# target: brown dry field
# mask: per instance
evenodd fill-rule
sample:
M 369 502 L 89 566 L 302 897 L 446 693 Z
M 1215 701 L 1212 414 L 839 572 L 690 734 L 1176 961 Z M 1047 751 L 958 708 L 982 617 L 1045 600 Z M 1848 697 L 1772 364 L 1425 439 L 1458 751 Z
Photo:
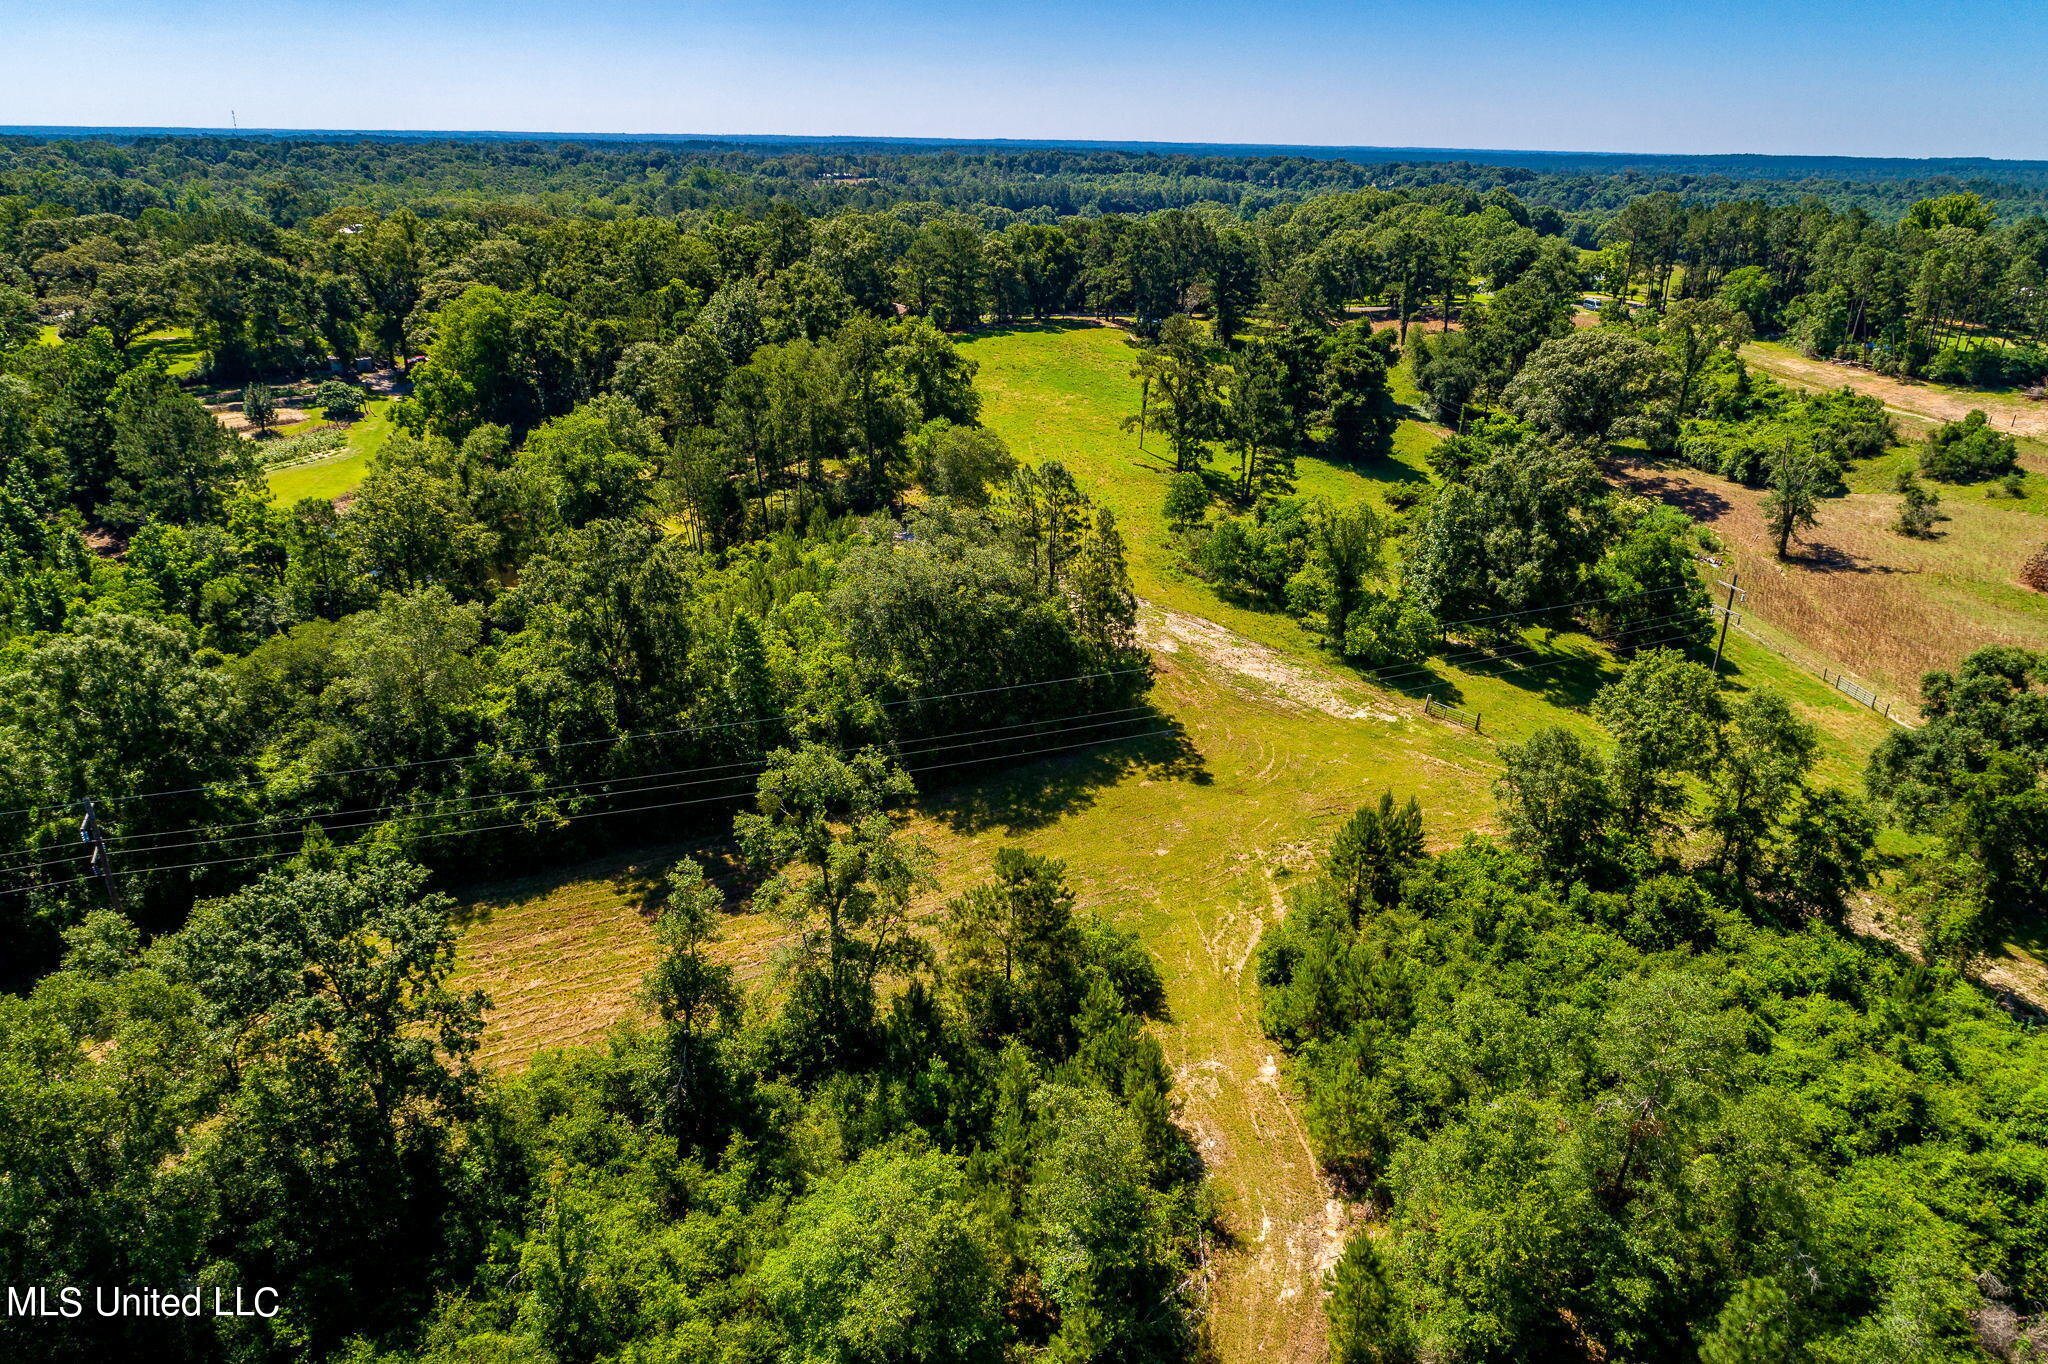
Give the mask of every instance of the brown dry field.
M 1739 571 L 1747 599 L 1741 609 L 1802 641 L 1824 661 L 1917 705 L 1919 679 L 1929 670 L 1951 667 L 1972 649 L 1997 642 L 2048 649 L 2048 599 L 2018 584 L 2017 573 L 2048 532 L 2043 518 L 1985 498 L 1983 488 L 1936 485 L 1951 518 L 1931 540 L 1909 539 L 1890 530 L 1900 499 L 1889 493 L 1857 492 L 1822 502 L 1818 526 L 1806 532 L 1787 561 L 1777 560 L 1760 509 L 1765 493 L 1684 466 L 1624 459 L 1609 467 L 1619 484 L 1679 507 L 1712 529 L 1732 553 L 1723 564 Z

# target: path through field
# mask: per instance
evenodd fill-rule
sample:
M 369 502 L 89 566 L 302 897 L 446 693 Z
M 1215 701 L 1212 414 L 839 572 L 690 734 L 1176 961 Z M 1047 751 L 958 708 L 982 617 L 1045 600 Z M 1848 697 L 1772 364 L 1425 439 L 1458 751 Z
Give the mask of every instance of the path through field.
M 933 849 L 939 886 L 919 906 L 925 914 L 983 876 L 1003 841 L 1066 861 L 1083 910 L 1103 914 L 1139 933 L 1162 964 L 1172 1016 L 1158 1029 L 1176 1075 L 1183 1120 L 1209 1166 L 1232 1238 L 1211 1263 L 1210 1316 L 1218 1358 L 1232 1364 L 1323 1359 L 1322 1276 L 1342 1250 L 1348 1216 L 1323 1183 L 1275 1053 L 1260 1029 L 1253 955 L 1260 932 L 1282 912 L 1285 889 L 1311 870 L 1335 823 L 1381 789 L 1423 793 L 1439 840 L 1486 822 L 1494 760 L 1488 741 L 1370 701 L 1356 686 L 1202 619 L 1146 608 L 1160 672 L 1152 700 L 1178 737 L 1039 763 L 950 794 L 913 822 L 910 832 Z M 461 951 L 462 981 L 501 1001 L 488 1020 L 485 1060 L 516 1067 L 542 1047 L 590 1044 L 637 1008 L 635 988 L 654 951 L 643 903 L 678 846 L 505 885 L 474 901 Z M 777 926 L 753 914 L 729 919 L 721 952 L 751 980 L 770 974 Z
M 1344 693 L 1337 681 L 1279 668 L 1252 641 L 1147 611 L 1152 628 L 1186 631 L 1160 652 L 1155 702 L 1182 732 L 1177 747 L 1138 759 L 1108 756 L 1072 763 L 1048 802 L 1041 773 L 1024 773 L 939 808 L 924 829 L 949 887 L 972 883 L 1006 839 L 1066 862 L 1084 907 L 1136 930 L 1163 965 L 1172 1017 L 1158 1029 L 1176 1076 L 1182 1118 L 1208 1165 L 1232 1238 L 1212 1263 L 1210 1316 L 1219 1358 L 1229 1361 L 1315 1361 L 1324 1357 L 1321 1276 L 1341 1253 L 1347 1221 L 1322 1180 L 1272 1045 L 1260 1029 L 1254 955 L 1260 933 L 1283 912 L 1285 890 L 1310 871 L 1334 824 L 1384 785 L 1405 792 L 1449 778 L 1477 798 L 1454 812 L 1430 797 L 1443 832 L 1479 819 L 1491 770 L 1481 744 L 1462 765 L 1431 753 L 1436 721 L 1326 702 Z
M 1972 409 L 1984 410 L 1998 428 L 2026 438 L 2048 439 L 2048 404 L 2005 393 L 1976 393 L 1933 384 L 1904 381 L 1866 369 L 1809 358 L 1788 346 L 1766 343 L 1744 346 L 1741 357 L 1771 376 L 1801 388 L 1826 390 L 1844 387 L 1879 399 L 1894 414 L 1908 418 L 1910 436 L 1920 434 L 1925 425 L 1960 420 Z

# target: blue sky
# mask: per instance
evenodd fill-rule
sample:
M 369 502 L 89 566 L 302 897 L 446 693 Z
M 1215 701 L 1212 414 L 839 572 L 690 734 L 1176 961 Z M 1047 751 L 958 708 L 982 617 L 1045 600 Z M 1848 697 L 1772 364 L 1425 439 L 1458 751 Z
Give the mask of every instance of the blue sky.
M 225 126 L 232 107 L 243 126 L 1066 138 L 1538 149 L 2048 158 L 2048 7 L 2035 0 L 1722 0 L 1508 4 L 1493 0 L 1388 0 L 1260 5 L 1209 0 L 866 0 L 735 3 L 322 0 L 322 4 L 215 0 L 0 0 L 0 124 Z

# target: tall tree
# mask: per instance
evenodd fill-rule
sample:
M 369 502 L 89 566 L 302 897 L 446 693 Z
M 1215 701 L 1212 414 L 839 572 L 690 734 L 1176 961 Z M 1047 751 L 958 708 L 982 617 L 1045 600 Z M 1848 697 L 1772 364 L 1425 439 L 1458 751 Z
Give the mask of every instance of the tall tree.
M 1771 491 L 1761 504 L 1761 510 L 1779 559 L 1789 558 L 1790 546 L 1800 530 L 1817 526 L 1819 501 L 1826 479 L 1816 455 L 1789 437 L 1771 460 Z
M 1735 352 L 1752 337 L 1749 318 L 1729 304 L 1717 299 L 1683 299 L 1671 305 L 1658 325 L 1658 338 L 1671 355 L 1678 375 L 1674 414 L 1677 421 L 1693 414 L 1693 401 L 1701 374 L 1716 354 Z
M 1292 435 L 1295 423 L 1286 401 L 1286 376 L 1282 360 L 1267 346 L 1250 346 L 1240 353 L 1235 362 L 1235 377 L 1229 389 L 1223 424 L 1227 442 L 1239 455 L 1238 495 L 1248 503 L 1263 492 L 1286 492 L 1292 483 L 1293 463 Z
M 789 1044 L 810 1074 L 863 1063 L 872 1044 L 877 983 L 884 975 L 921 966 L 929 953 L 910 927 L 910 894 L 928 880 L 926 850 L 896 833 L 888 807 L 914 791 L 909 776 L 877 750 L 867 749 L 848 757 L 820 744 L 775 751 L 757 784 L 756 810 L 737 816 L 734 830 L 749 865 L 769 876 L 754 896 L 758 906 L 783 918 L 793 927 Z
M 1125 419 L 1126 429 L 1156 426 L 1166 434 L 1177 473 L 1199 470 L 1210 444 L 1221 433 L 1224 411 L 1220 397 L 1216 359 L 1198 324 L 1186 316 L 1175 316 L 1164 322 L 1156 344 L 1140 354 L 1135 374 L 1145 386 L 1147 411 Z

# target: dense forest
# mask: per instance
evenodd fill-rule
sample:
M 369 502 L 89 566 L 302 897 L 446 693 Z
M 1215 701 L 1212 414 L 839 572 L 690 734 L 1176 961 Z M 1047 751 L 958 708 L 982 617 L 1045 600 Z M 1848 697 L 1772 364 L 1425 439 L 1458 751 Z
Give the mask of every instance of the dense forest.
M 1499 791 L 1506 846 L 1477 838 L 1430 857 L 1419 807 L 1383 798 L 1342 827 L 1317 878 L 1259 950 L 1266 1028 L 1300 1059 L 1312 1136 L 1327 1167 L 1386 1215 L 1351 1243 L 1333 1281 L 1334 1354 L 1341 1360 L 1630 1358 L 1722 1362 L 2031 1359 L 2029 1322 L 2043 1295 L 2042 1033 L 2002 1013 L 1976 988 L 1842 931 L 1846 897 L 1870 878 L 1870 817 L 1857 798 L 1811 780 L 1815 735 L 1768 691 L 1725 705 L 1705 668 L 1665 649 L 1642 652 L 1595 702 L 1614 744 L 1606 757 L 1569 729 L 1544 730 L 1509 751 Z M 1946 716 L 1882 755 L 1907 767 L 1956 735 Z M 1972 673 L 2041 668 L 2036 658 L 1988 660 Z
M 1988 935 L 2048 900 L 2041 786 L 2048 659 L 1991 649 L 1928 681 L 1926 723 L 1879 748 L 1861 794 L 1813 784 L 1815 737 L 1771 692 L 1719 690 L 1692 521 L 1609 488 L 1601 460 L 1623 446 L 1760 483 L 1784 553 L 1845 470 L 1898 439 L 1875 399 L 1792 392 L 1749 372 L 1735 352 L 1755 334 L 1900 373 L 2012 385 L 2048 371 L 2048 228 L 2021 187 L 1869 202 L 1500 167 L 1418 166 L 1405 178 L 1328 160 L 1044 151 L 912 155 L 555 144 L 139 138 L 0 142 L 0 987 L 0 1276 L 8 1283 L 277 1289 L 273 1319 L 0 1321 L 0 1352 L 23 1359 L 658 1361 L 1179 1360 L 1202 1351 L 1201 1271 L 1219 1230 L 1151 1022 L 1166 1011 L 1160 971 L 1132 936 L 1078 908 L 1066 868 L 1019 850 L 924 919 L 931 858 L 901 819 L 918 795 L 1030 757 L 1162 736 L 1121 529 L 1057 459 L 1021 460 L 986 426 L 962 330 L 1080 313 L 1127 319 L 1141 403 L 1130 424 L 1171 454 L 1167 507 L 1189 572 L 1221 594 L 1295 614 L 1332 653 L 1392 684 L 1448 651 L 1507 650 L 1532 621 L 1592 632 L 1628 665 L 1592 707 L 1610 741 L 1549 729 L 1504 754 L 1502 840 L 1425 854 L 1422 811 L 1388 802 L 1359 813 L 1258 955 L 1267 1026 L 1293 1057 L 1319 1159 L 1382 1223 L 1353 1237 L 1330 1302 L 1340 1359 L 1971 1359 L 1984 1315 L 2040 1310 L 2043 1060 L 2036 1038 L 1959 973 Z M 476 1063 L 484 1001 L 454 984 L 455 888 L 611 846 L 699 841 L 650 904 L 662 944 L 636 1025 L 507 1077 Z M 330 415 L 388 399 L 394 430 L 348 497 L 273 505 L 261 477 L 278 444 L 234 433 L 201 399 L 230 393 L 260 435 L 283 385 L 315 386 Z M 1389 514 L 1295 494 L 1301 454 L 1367 465 L 1393 440 L 1399 366 L 1445 428 L 1428 486 Z M 1922 937 L 1919 964 L 1846 932 L 1844 902 L 1877 874 L 1880 819 L 1916 840 L 1893 869 Z M 729 904 L 779 915 L 788 948 L 771 989 L 743 989 L 715 951 Z M 1937 481 L 1999 477 L 2014 455 L 1978 422 L 1937 431 L 1921 463 Z

